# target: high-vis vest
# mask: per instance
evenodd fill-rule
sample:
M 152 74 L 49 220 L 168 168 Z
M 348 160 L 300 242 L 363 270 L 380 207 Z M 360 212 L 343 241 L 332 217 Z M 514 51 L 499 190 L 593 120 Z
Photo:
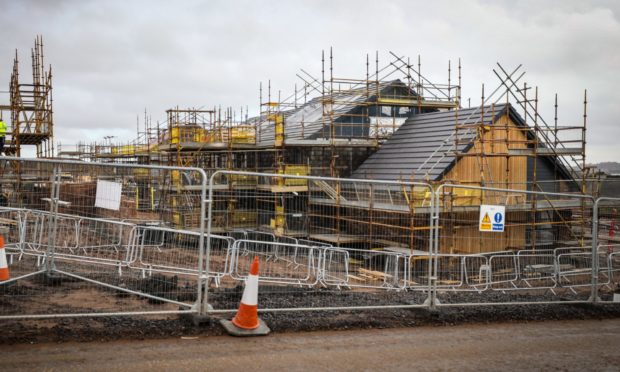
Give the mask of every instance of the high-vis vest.
M 6 133 L 7 127 L 4 121 L 0 120 L 0 137 L 5 137 Z

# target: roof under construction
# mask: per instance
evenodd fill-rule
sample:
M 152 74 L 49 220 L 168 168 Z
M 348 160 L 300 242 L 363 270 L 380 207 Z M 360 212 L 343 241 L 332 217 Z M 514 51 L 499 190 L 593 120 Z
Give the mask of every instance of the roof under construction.
M 381 104 L 383 100 L 393 100 L 389 103 L 394 106 L 394 100 L 406 97 L 413 101 L 417 100 L 417 94 L 399 79 L 388 82 L 370 82 L 354 89 L 343 91 L 336 91 L 328 97 L 322 96 L 316 97 L 299 107 L 282 113 L 285 118 L 286 125 L 285 129 L 287 141 L 302 140 L 321 138 L 332 138 L 329 122 L 346 122 L 353 125 L 338 127 L 333 136 L 345 138 L 352 137 L 369 137 L 369 125 L 354 126 L 357 124 L 368 124 L 369 117 L 368 113 L 356 112 L 362 110 L 369 104 L 376 105 Z M 275 142 L 275 127 L 272 122 L 265 120 L 260 123 L 257 142 L 262 145 Z M 325 109 L 325 104 L 329 105 L 330 115 L 326 118 Z M 378 112 L 371 116 L 380 117 L 382 113 Z M 403 116 L 401 123 L 405 120 Z
M 473 126 L 492 125 L 501 117 L 507 114 L 518 127 L 530 128 L 511 104 L 500 104 L 496 105 L 471 108 L 458 110 L 426 113 L 412 116 L 373 154 L 353 173 L 353 178 L 367 178 L 391 180 L 396 180 L 400 179 L 422 181 L 428 180 L 438 181 L 454 166 L 457 153 L 465 153 L 472 147 L 477 134 Z M 527 136 L 531 138 L 534 134 L 528 128 Z M 457 127 L 465 128 L 457 132 Z M 569 174 L 563 169 L 565 175 Z
M 448 170 L 455 160 L 454 152 L 459 151 L 465 151 L 467 146 L 476 135 L 475 131 L 464 131 L 459 136 L 460 142 L 454 143 L 456 125 L 492 124 L 497 118 L 504 114 L 507 105 L 497 105 L 494 111 L 488 105 L 481 115 L 480 107 L 458 110 L 458 120 L 455 111 L 447 111 L 422 114 L 411 117 L 384 143 L 380 149 L 369 157 L 352 175 L 357 178 L 368 178 L 394 180 L 398 179 L 431 180 L 437 180 Z M 443 147 L 444 151 L 437 151 Z

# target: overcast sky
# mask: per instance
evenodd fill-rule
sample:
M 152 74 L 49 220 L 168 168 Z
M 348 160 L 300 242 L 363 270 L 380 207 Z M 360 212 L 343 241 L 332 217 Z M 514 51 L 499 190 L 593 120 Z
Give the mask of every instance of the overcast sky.
M 588 88 L 588 162 L 620 160 L 620 1 L 539 1 L 377 1 L 52 1 L 22 1 L 0 0 L 0 24 L 3 30 L 0 40 L 0 91 L 7 91 L 14 51 L 17 47 L 22 62 L 22 77 L 30 76 L 30 49 L 37 34 L 43 35 L 46 63 L 52 63 L 54 75 L 54 106 L 56 140 L 66 144 L 100 139 L 109 134 L 127 142 L 136 136 L 136 116 L 147 110 L 155 122 L 165 120 L 165 109 L 175 107 L 249 106 L 251 112 L 258 111 L 258 82 L 268 80 L 285 95 L 291 92 L 300 68 L 320 76 L 322 50 L 334 47 L 334 75 L 361 78 L 365 73 L 365 55 L 379 50 L 382 62 L 389 62 L 389 51 L 416 59 L 419 53 L 422 57 L 422 73 L 432 80 L 446 82 L 448 60 L 463 60 L 463 97 L 479 105 L 482 82 L 489 92 L 499 83 L 491 71 L 497 61 L 510 68 L 523 64 L 528 84 L 539 87 L 541 111 L 547 122 L 553 123 L 553 95 L 559 93 L 559 125 L 575 125 L 583 122 L 583 90 Z M 8 94 L 0 93 L 2 103 L 8 102 Z

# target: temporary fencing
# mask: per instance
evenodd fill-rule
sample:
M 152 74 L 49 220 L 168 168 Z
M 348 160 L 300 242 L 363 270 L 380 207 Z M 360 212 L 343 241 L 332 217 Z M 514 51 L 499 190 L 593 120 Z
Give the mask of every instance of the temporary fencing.
M 593 245 L 592 255 L 593 271 L 591 286 L 593 301 L 600 301 L 599 291 L 600 285 L 611 287 L 616 284 L 620 289 L 620 227 L 618 227 L 620 207 L 620 198 L 616 197 L 601 197 L 596 200 L 594 208 L 593 218 L 592 247 Z M 611 300 L 612 296 L 607 298 Z
M 0 318 L 21 318 L 110 315 L 196 313 L 200 310 L 203 284 L 212 276 L 204 274 L 204 221 L 206 186 L 206 175 L 202 169 L 121 164 L 108 164 L 58 160 L 33 160 L 3 157 L 0 161 L 4 205 L 0 205 L 0 224 L 8 227 L 9 259 L 13 274 L 8 281 L 0 282 Z
M 284 311 L 423 306 L 429 295 L 431 259 L 425 260 L 424 268 L 426 287 L 420 286 L 414 291 L 409 291 L 409 256 L 427 250 L 431 240 L 432 187 L 423 183 L 320 177 L 279 173 L 274 174 L 228 171 L 217 171 L 211 175 L 208 200 L 207 237 L 212 233 L 226 234 L 235 240 L 230 257 L 230 275 L 222 278 L 220 285 L 210 285 L 206 296 L 210 313 L 234 311 L 241 297 L 240 283 L 247 277 L 253 258 L 258 257 L 261 269 L 259 279 L 260 288 L 259 309 L 263 311 Z M 211 267 L 211 241 L 207 239 L 207 267 Z M 253 185 L 248 188 L 248 180 L 252 180 Z
M 224 171 L 212 172 L 210 182 L 202 169 L 189 168 L 1 158 L 4 202 L 0 207 L 0 225 L 9 228 L 4 240 L 11 278 L 0 283 L 0 318 L 196 313 L 205 314 L 236 311 L 254 256 L 259 259 L 259 311 L 294 311 L 542 303 L 568 303 L 610 300 L 610 292 L 620 279 L 620 243 L 617 222 L 620 199 L 592 197 L 578 193 L 555 193 L 445 184 L 436 188 L 424 183 L 320 177 L 303 175 Z
M 296 244 L 245 240 L 237 240 L 234 244 L 231 256 L 233 264 L 231 272 L 231 277 L 236 280 L 245 280 L 247 276 L 254 257 L 258 257 L 261 266 L 260 281 L 266 283 L 294 284 L 312 286 L 318 282 L 317 268 L 320 255 L 315 248 Z
M 505 304 L 539 302 L 568 302 L 587 302 L 590 297 L 590 291 L 577 291 L 576 287 L 590 284 L 592 276 L 592 215 L 595 203 L 592 197 L 576 193 L 553 193 L 444 184 L 438 187 L 435 194 L 437 224 L 433 250 L 437 257 L 434 264 L 437 282 L 433 290 L 433 300 L 439 305 Z M 468 296 L 455 293 L 473 290 Z

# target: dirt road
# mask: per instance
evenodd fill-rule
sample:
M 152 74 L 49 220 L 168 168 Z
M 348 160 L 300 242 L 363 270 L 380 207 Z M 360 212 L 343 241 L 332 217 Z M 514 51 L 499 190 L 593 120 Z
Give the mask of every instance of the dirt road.
M 392 370 L 502 370 L 507 369 L 620 370 L 620 319 L 607 320 L 567 321 L 412 328 L 272 334 L 264 338 L 235 338 L 223 336 L 187 339 L 170 339 L 146 341 L 128 341 L 5 346 L 0 354 L 3 370 L 133 370 L 228 370 L 243 371 L 266 370 Z

